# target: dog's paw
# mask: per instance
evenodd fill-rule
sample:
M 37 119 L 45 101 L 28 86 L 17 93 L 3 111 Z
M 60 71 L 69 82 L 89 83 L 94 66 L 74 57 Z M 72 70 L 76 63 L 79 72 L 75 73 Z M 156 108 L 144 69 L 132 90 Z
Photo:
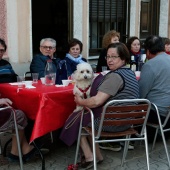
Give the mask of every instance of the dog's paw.
M 76 109 L 72 112 L 77 112 L 82 110 L 84 108 L 80 106 L 76 106 Z

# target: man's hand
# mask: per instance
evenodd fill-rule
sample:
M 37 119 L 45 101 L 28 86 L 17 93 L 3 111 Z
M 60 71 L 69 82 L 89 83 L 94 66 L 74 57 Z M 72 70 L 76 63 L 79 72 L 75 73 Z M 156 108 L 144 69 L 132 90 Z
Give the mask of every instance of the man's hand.
M 2 98 L 1 100 L 0 98 L 0 105 L 9 105 L 7 106 L 12 105 L 12 101 L 10 99 L 6 98 Z

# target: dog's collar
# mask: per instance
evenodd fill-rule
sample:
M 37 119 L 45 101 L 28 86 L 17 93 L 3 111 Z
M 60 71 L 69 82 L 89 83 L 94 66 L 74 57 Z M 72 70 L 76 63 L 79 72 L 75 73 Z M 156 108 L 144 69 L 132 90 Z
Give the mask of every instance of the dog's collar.
M 86 93 L 90 87 L 90 85 L 85 89 L 84 90 L 82 89 L 77 87 L 83 94 L 85 100 L 87 97 Z

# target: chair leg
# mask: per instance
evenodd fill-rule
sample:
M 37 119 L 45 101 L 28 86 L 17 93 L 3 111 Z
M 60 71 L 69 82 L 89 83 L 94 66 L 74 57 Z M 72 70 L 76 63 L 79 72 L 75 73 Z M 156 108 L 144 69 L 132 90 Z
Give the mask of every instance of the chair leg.
M 156 128 L 156 130 L 153 143 L 152 146 L 151 150 L 152 152 L 155 146 L 155 143 L 156 141 L 159 128 Z
M 51 143 L 55 142 L 53 140 L 53 134 L 51 130 L 50 135 L 51 139 Z
M 164 143 L 165 151 L 166 153 L 169 166 L 170 168 L 170 160 L 168 151 L 166 141 L 164 134 L 165 133 L 161 131 L 162 135 L 163 145 Z
M 145 145 L 146 154 L 147 166 L 148 170 L 150 170 L 149 161 L 149 155 L 148 144 L 147 140 L 146 127 L 145 129 L 144 135 Z
M 92 137 L 91 135 L 92 139 L 92 143 L 93 153 L 93 160 L 94 166 L 94 170 L 97 170 L 97 166 L 96 157 L 96 151 L 95 138 L 94 126 L 94 122 L 92 122 Z
M 0 142 L 0 154 L 2 154 L 2 148 L 1 139 Z
M 77 163 L 78 156 L 79 152 L 80 144 L 81 132 L 80 132 L 78 136 L 77 144 L 76 148 L 76 152 L 75 156 L 74 165 L 78 164 Z
M 81 118 L 80 123 L 79 130 L 77 143 L 76 150 L 75 158 L 74 163 L 75 166 L 77 163 L 78 156 L 80 145 L 80 141 L 82 129 L 82 124 L 83 116 L 83 112 Z
M 42 170 L 45 170 L 45 160 L 43 155 L 41 151 L 36 144 L 34 140 L 33 143 L 33 144 L 38 151 L 42 160 Z
M 122 168 L 125 161 L 125 159 L 127 155 L 129 143 L 129 141 L 125 141 L 125 143 L 123 155 L 121 163 L 121 166 Z M 130 138 L 130 135 L 128 135 L 127 134 L 126 139 Z

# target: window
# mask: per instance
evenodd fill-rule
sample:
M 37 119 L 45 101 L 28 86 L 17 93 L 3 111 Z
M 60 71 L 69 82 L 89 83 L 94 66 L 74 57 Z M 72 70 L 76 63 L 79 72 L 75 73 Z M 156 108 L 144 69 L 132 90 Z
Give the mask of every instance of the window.
M 105 33 L 108 31 L 113 29 L 119 32 L 120 32 L 122 42 L 125 41 L 126 36 L 127 32 L 126 27 L 127 14 L 126 16 L 128 0 L 89 0 L 89 13 L 90 11 L 89 18 L 90 23 L 89 26 L 90 33 L 89 38 L 89 45 L 90 52 L 89 50 L 90 55 L 95 55 L 99 53 L 102 47 L 102 39 Z

